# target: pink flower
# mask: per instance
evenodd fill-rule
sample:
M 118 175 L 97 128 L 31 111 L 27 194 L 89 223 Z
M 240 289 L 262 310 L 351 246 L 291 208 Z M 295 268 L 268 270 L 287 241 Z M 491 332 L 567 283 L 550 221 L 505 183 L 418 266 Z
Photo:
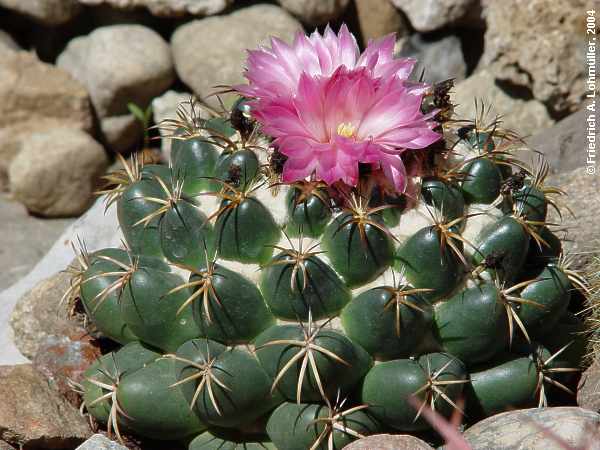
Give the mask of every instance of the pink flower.
M 239 92 L 254 99 L 252 105 L 253 115 L 262 124 L 264 132 L 274 138 L 274 143 L 288 158 L 284 165 L 283 180 L 289 182 L 314 177 L 329 184 L 341 181 L 349 185 L 356 185 L 358 181 L 359 163 L 367 163 L 381 169 L 398 192 L 404 192 L 408 177 L 400 154 L 409 149 L 422 149 L 439 139 L 440 135 L 432 130 L 437 124 L 431 120 L 434 114 L 424 115 L 420 109 L 425 85 L 406 82 L 414 64 L 413 60 L 393 58 L 394 35 L 371 43 L 361 56 L 354 38 L 344 25 L 337 36 L 327 27 L 323 37 L 314 32 L 309 38 L 299 33 L 291 46 L 272 38 L 272 48 L 250 52 L 246 74 L 250 84 L 236 87 Z

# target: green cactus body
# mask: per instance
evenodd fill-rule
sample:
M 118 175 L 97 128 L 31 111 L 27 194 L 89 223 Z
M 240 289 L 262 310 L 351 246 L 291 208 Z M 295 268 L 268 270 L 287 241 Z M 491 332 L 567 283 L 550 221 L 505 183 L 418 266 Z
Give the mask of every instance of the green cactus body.
M 173 263 L 195 268 L 205 266 L 207 258 L 211 260 L 214 255 L 214 239 L 212 227 L 207 218 L 195 205 L 185 200 L 179 200 L 160 218 L 159 227 L 161 249 L 166 259 Z
M 533 361 L 528 357 L 517 357 L 513 356 L 509 359 L 486 367 L 473 369 L 470 374 L 471 384 L 466 388 L 467 396 L 467 410 L 472 414 L 478 417 L 486 417 L 517 407 L 525 407 L 534 403 L 538 380 L 538 371 Z
M 477 363 L 490 359 L 507 345 L 508 326 L 506 312 L 499 300 L 500 293 L 494 285 L 487 283 L 465 289 L 447 301 L 436 304 L 434 312 L 434 319 L 437 333 L 443 346 L 446 351 L 468 364 Z
M 183 192 L 187 195 L 194 196 L 199 193 L 216 189 L 218 185 L 210 179 L 215 176 L 215 167 L 217 163 L 218 152 L 213 144 L 207 142 L 207 138 L 200 136 L 193 136 L 185 139 L 173 139 L 173 144 L 177 143 L 177 146 L 172 146 L 172 160 L 173 172 L 176 178 L 183 180 Z
M 224 211 L 218 218 L 215 225 L 215 243 L 218 255 L 223 258 L 248 263 L 259 263 L 266 262 L 273 253 L 273 248 L 268 246 L 274 244 L 279 240 L 280 231 L 269 211 L 261 202 L 252 197 L 246 197 L 238 204 L 231 208 Z M 232 203 L 225 199 L 222 204 L 223 209 Z
M 159 209 L 160 205 L 147 199 L 150 197 L 166 200 L 166 194 L 154 177 L 159 175 L 162 180 L 169 180 L 163 170 L 157 171 L 153 170 L 151 165 L 143 168 L 142 179 L 133 183 L 127 187 L 117 201 L 117 215 L 122 233 L 130 249 L 137 254 L 143 253 L 147 255 L 162 256 L 162 250 L 160 244 L 160 236 L 158 226 L 159 218 L 154 218 L 148 224 L 141 223 L 142 220 Z
M 125 322 L 133 332 L 137 336 L 145 342 L 166 351 L 174 351 L 181 343 L 200 335 L 200 330 L 193 318 L 191 308 L 184 308 L 179 311 L 185 301 L 189 296 L 189 292 L 182 290 L 175 292 L 170 292 L 183 283 L 179 275 L 150 268 L 142 268 L 135 271 L 123 291 L 121 302 L 121 313 Z
M 406 357 L 413 355 L 431 325 L 432 313 L 430 304 L 417 295 L 403 295 L 400 289 L 388 287 L 378 287 L 364 292 L 351 301 L 340 315 L 344 329 L 348 336 L 371 354 L 374 358 L 390 359 Z
M 307 321 L 310 311 L 314 320 L 332 316 L 338 313 L 349 301 L 351 296 L 350 291 L 334 271 L 316 256 L 309 257 L 300 262 L 286 253 L 281 253 L 273 258 L 262 271 L 260 287 L 272 312 L 278 317 L 287 320 L 298 320 Z
M 483 262 L 488 258 L 493 258 L 499 261 L 494 267 L 499 274 L 501 279 L 509 281 L 514 280 L 520 273 L 526 259 L 530 243 L 530 237 L 524 227 L 518 220 L 511 216 L 504 216 L 496 222 L 489 225 L 482 230 L 477 247 L 473 255 L 474 263 L 479 264 Z
M 178 381 L 175 376 L 174 361 L 164 358 L 159 358 L 136 371 L 123 378 L 117 389 L 117 398 L 122 409 L 127 415 L 124 420 L 129 428 L 143 435 L 154 439 L 165 440 L 176 440 L 195 435 L 203 431 L 206 427 L 196 414 L 191 410 L 181 390 L 171 385 Z
M 558 210 L 559 188 L 543 185 L 549 168 L 543 164 L 528 172 L 513 151 L 522 146 L 511 131 L 497 129 L 498 123 L 483 124 L 481 114 L 472 122 L 448 120 L 448 109 L 440 106 L 439 84 L 423 103 L 440 110 L 429 130 L 443 130 L 444 138 L 419 152 L 412 148 L 359 163 L 347 179 L 328 180 L 318 178 L 331 168 L 319 166 L 301 178 L 302 163 L 291 159 L 288 137 L 267 136 L 252 109 L 261 107 L 261 100 L 238 98 L 229 114 L 207 120 L 180 109 L 177 120 L 166 121 L 172 148 L 170 166 L 142 165 L 134 155 L 124 169 L 107 176 L 107 206 L 114 205 L 127 249 L 104 249 L 88 255 L 83 246 L 69 270 L 74 276 L 66 296 L 71 311 L 77 312 L 79 299 L 98 334 L 115 342 L 119 349 L 103 356 L 87 369 L 82 387 L 85 408 L 108 432 L 166 441 L 165 448 L 183 444 L 190 450 L 219 449 L 339 450 L 364 435 L 380 432 L 430 432 L 423 404 L 447 418 L 461 408 L 460 399 L 465 398 L 466 422 L 518 407 L 562 404 L 584 359 L 587 340 L 584 324 L 572 314 L 581 310 L 576 290 L 585 291 L 586 282 L 562 252 L 561 236 L 546 219 L 549 207 Z M 349 144 L 362 133 L 361 125 L 340 120 L 331 139 Z M 379 135 L 355 150 L 370 159 Z M 326 143 L 303 147 L 298 152 L 325 151 Z
M 229 343 L 241 343 L 250 341 L 261 332 L 273 324 L 275 319 L 267 307 L 261 293 L 256 285 L 237 273 L 217 265 L 212 268 L 211 274 L 200 275 L 194 274 L 190 277 L 190 282 L 204 282 L 197 289 L 209 289 L 206 303 L 200 298 L 194 302 L 193 310 L 195 319 L 203 336 Z
M 415 288 L 426 289 L 431 289 L 431 292 L 423 293 L 424 297 L 430 300 L 435 300 L 444 297 L 454 290 L 460 281 L 461 263 L 450 247 L 442 244 L 441 232 L 437 227 L 431 226 L 420 230 L 408 239 L 398 250 L 395 257 L 395 266 L 397 270 L 405 270 L 407 279 Z
M 465 199 L 467 203 L 483 203 L 488 204 L 493 202 L 499 196 L 502 180 L 502 175 L 500 170 L 494 162 L 486 158 L 480 158 L 468 164 L 465 169 L 465 179 L 462 184 L 461 188 Z
M 299 397 L 301 401 L 317 401 L 322 397 L 321 389 L 326 393 L 335 393 L 339 389 L 343 391 L 355 386 L 371 366 L 372 360 L 366 351 L 339 332 L 325 329 L 307 330 L 295 325 L 284 325 L 270 327 L 255 340 L 256 354 L 264 369 L 272 380 L 278 380 L 276 387 L 285 398 L 293 400 Z M 303 350 L 309 341 L 317 347 L 308 352 Z M 301 364 L 287 365 L 294 358 Z M 311 367 L 302 368 L 310 363 Z M 309 361 L 304 364 L 303 359 Z
M 465 209 L 465 201 L 462 192 L 458 187 L 435 178 L 430 178 L 423 181 L 421 192 L 423 199 L 427 204 L 436 208 L 442 213 L 444 220 L 448 222 L 463 216 Z
M 547 332 L 554 328 L 566 311 L 571 297 L 572 286 L 568 276 L 555 266 L 549 265 L 539 276 L 535 281 L 524 288 L 520 295 L 521 297 L 535 303 L 523 303 L 519 311 L 519 316 L 526 328 L 530 329 L 534 332 L 540 333 Z
M 430 382 L 456 381 L 456 383 L 440 385 L 447 397 L 455 401 L 462 392 L 463 386 L 462 381 L 466 381 L 467 375 L 465 367 L 462 362 L 450 355 L 439 353 L 422 355 L 418 360 L 412 359 L 400 359 L 384 362 L 374 366 L 365 377 L 361 392 L 361 398 L 363 402 L 369 405 L 368 411 L 377 419 L 386 425 L 402 431 L 413 431 L 426 429 L 431 426 L 418 415 L 418 410 L 408 400 L 417 393 L 416 397 L 421 401 L 429 402 L 431 393 L 427 387 Z M 435 402 L 436 410 L 446 416 L 450 414 L 453 406 L 445 401 L 440 395 Z
M 332 415 L 326 406 L 310 404 L 283 403 L 272 413 L 267 424 L 267 432 L 273 443 L 278 449 L 303 450 L 308 448 L 323 449 L 331 448 L 340 450 L 355 440 L 357 434 L 370 434 L 379 430 L 379 424 L 363 411 L 359 410 L 342 416 L 341 420 L 328 422 L 324 420 Z M 335 423 L 340 424 L 329 432 L 328 426 Z M 343 427 L 347 428 L 348 433 L 339 429 Z

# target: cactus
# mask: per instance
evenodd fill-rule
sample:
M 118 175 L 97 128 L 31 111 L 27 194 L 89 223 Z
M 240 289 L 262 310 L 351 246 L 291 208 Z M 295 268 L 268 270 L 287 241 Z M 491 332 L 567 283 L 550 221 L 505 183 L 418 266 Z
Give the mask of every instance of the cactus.
M 81 247 L 68 297 L 81 299 L 89 320 L 101 334 L 125 346 L 92 364 L 81 387 L 86 411 L 121 437 L 123 432 L 161 440 L 185 442 L 189 450 L 227 448 L 337 449 L 366 434 L 385 431 L 416 432 L 430 429 L 422 414 L 425 405 L 448 418 L 466 398 L 466 421 L 520 406 L 548 405 L 557 389 L 569 392 L 569 375 L 582 365 L 581 322 L 568 308 L 574 291 L 587 292 L 587 283 L 563 254 L 555 226 L 547 221 L 548 209 L 559 209 L 562 190 L 546 185 L 547 166 L 541 159 L 537 168 L 529 168 L 514 155 L 524 145 L 514 133 L 502 129 L 496 119 L 487 124 L 483 112 L 472 121 L 454 119 L 442 85 L 428 86 L 420 101 L 424 113 L 435 107 L 433 127 L 444 137 L 413 158 L 405 157 L 407 180 L 390 179 L 386 168 L 359 162 L 356 183 L 309 178 L 287 180 L 288 156 L 278 151 L 282 139 L 269 133 L 255 101 L 241 96 L 231 109 L 208 119 L 198 119 L 194 100 L 180 106 L 177 118 L 162 123 L 174 143 L 170 167 L 144 165 L 135 158 L 123 162 L 125 169 L 107 177 L 106 205 L 116 204 L 125 247 L 89 253 Z M 345 121 L 336 129 L 340 139 L 350 139 L 358 131 Z M 414 396 L 422 407 L 414 409 Z

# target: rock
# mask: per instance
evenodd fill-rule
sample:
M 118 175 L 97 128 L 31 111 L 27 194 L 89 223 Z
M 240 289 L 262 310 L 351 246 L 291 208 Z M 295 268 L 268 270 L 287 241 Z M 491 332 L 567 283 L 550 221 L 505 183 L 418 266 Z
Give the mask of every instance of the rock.
M 12 161 L 9 170 L 9 180 L 10 190 L 14 197 L 25 205 L 30 212 L 50 217 L 76 216 L 85 211 L 92 203 L 93 195 L 99 176 L 103 174 L 108 166 L 108 158 L 102 146 L 84 132 L 70 128 L 57 128 L 46 132 L 32 133 L 27 139 L 27 144 Z
M 550 164 L 552 172 L 562 172 L 585 166 L 586 155 L 584 151 L 588 143 L 586 137 L 587 133 L 586 129 L 588 112 L 584 107 L 577 112 L 560 121 L 548 129 L 544 129 L 537 132 L 527 139 L 527 142 L 530 147 L 543 153 Z M 600 128 L 597 128 L 596 141 L 600 143 Z
M 433 448 L 422 440 L 410 435 L 401 435 L 379 434 L 377 435 L 372 435 L 358 440 L 344 447 L 344 450 L 426 450 L 432 450 Z
M 75 322 L 68 319 L 68 305 L 64 301 L 61 305 L 61 298 L 70 286 L 70 275 L 64 272 L 60 272 L 40 282 L 31 290 L 19 299 L 11 315 L 10 322 L 14 334 L 15 342 L 22 354 L 32 359 L 50 336 L 80 336 L 86 333 L 85 329 L 79 326 Z
M 64 51 L 58 56 L 57 65 L 70 73 L 88 89 L 96 112 L 100 119 L 105 141 L 117 151 L 125 149 L 140 138 L 141 130 L 135 131 L 135 122 L 129 114 L 127 104 L 131 102 L 143 108 L 155 97 L 168 88 L 174 79 L 173 65 L 168 44 L 155 31 L 140 25 L 114 25 L 97 28 L 88 35 L 71 40 Z
M 474 450 L 518 450 L 522 449 L 533 450 L 560 450 L 566 448 L 550 436 L 550 432 L 563 440 L 569 445 L 583 447 L 584 442 L 592 443 L 588 440 L 591 430 L 597 429 L 600 424 L 600 414 L 590 411 L 575 407 L 551 407 L 549 408 L 536 408 L 512 411 L 499 414 L 480 421 L 465 431 L 464 436 Z M 595 445 L 585 448 L 591 450 L 598 450 L 600 441 L 596 440 Z
M 243 82 L 243 68 L 246 57 L 246 49 L 251 49 L 267 42 L 269 36 L 274 35 L 289 41 L 295 32 L 302 29 L 300 23 L 284 10 L 274 5 L 258 4 L 237 10 L 228 15 L 216 16 L 189 22 L 177 28 L 171 39 L 172 48 L 176 70 L 180 78 L 201 98 L 213 93 L 216 85 L 231 85 Z M 219 104 L 213 97 L 206 101 L 215 107 Z
M 109 439 L 105 436 L 101 434 L 95 434 L 82 444 L 74 450 L 127 450 L 127 447 L 125 447 L 116 442 Z
M 97 199 L 93 207 L 66 229 L 46 254 L 28 274 L 10 287 L 0 293 L 0 356 L 0 364 L 15 364 L 27 361 L 15 346 L 8 320 L 17 300 L 36 285 L 40 281 L 51 276 L 64 269 L 73 259 L 74 255 L 70 243 L 76 243 L 79 239 L 84 242 L 88 250 L 92 252 L 102 248 L 119 246 L 122 236 L 119 230 L 115 207 L 105 210 L 104 199 Z
M 0 6 L 27 16 L 40 23 L 45 25 L 54 26 L 65 24 L 75 17 L 82 9 L 76 0 L 0 0 Z
M 8 167 L 21 148 L 28 145 L 29 135 L 34 131 L 43 131 L 65 126 L 87 131 L 92 129 L 92 114 L 87 90 L 68 73 L 51 65 L 41 62 L 35 55 L 25 52 L 11 52 L 3 55 L 3 59 L 0 65 L 0 136 L 0 190 L 5 190 Z
M 137 119 L 131 114 L 125 114 L 123 115 L 107 117 L 100 120 L 100 128 L 102 135 L 103 142 L 111 149 L 115 152 L 122 153 L 131 148 L 136 144 L 140 142 L 143 131 L 141 126 Z
M 426 32 L 436 30 L 451 25 L 455 24 L 465 17 L 472 9 L 476 8 L 476 3 L 480 0 L 392 0 L 392 3 L 406 14 L 411 24 L 417 31 Z
M 79 395 L 72 389 L 72 382 L 82 383 L 84 373 L 97 358 L 101 356 L 101 352 L 97 342 L 84 333 L 77 336 L 48 336 L 39 347 L 38 351 L 32 361 L 33 366 L 47 378 L 50 382 L 71 404 L 78 406 L 80 400 Z
M 600 412 L 600 363 L 597 359 L 582 375 L 577 391 L 577 403 L 580 407 L 591 410 L 596 412 Z
M 171 90 L 166 92 L 161 96 L 155 98 L 152 103 L 154 124 L 158 124 L 165 119 L 173 119 L 177 118 L 176 112 L 180 103 L 184 102 L 188 102 L 193 94 Z M 169 162 L 171 146 L 171 140 L 167 138 L 162 138 L 161 143 L 162 159 Z M 208 119 L 210 116 L 206 109 L 197 104 L 196 111 L 197 117 Z M 162 137 L 170 133 L 169 132 L 159 128 L 159 131 Z
M 0 29 L 0 53 L 8 51 L 14 51 L 21 50 L 19 46 L 10 34 Z
M 357 14 L 358 24 L 365 47 L 369 40 L 378 38 L 386 35 L 395 31 L 397 37 L 407 36 L 410 32 L 410 27 L 407 21 L 401 12 L 392 5 L 389 0 L 355 0 L 355 5 Z
M 553 113 L 563 115 L 576 109 L 579 105 L 586 89 L 583 77 L 588 74 L 584 63 L 586 38 L 583 28 L 586 0 L 567 0 L 560 2 L 549 2 L 545 0 L 531 0 L 524 8 L 522 0 L 509 0 L 505 1 L 483 0 L 484 12 L 487 24 L 487 30 L 485 34 L 485 49 L 479 67 L 487 67 L 493 64 L 494 77 L 531 90 L 536 99 L 546 104 Z
M 324 24 L 337 18 L 341 15 L 349 4 L 349 0 L 277 0 L 282 7 L 293 14 L 306 24 L 313 25 Z
M 13 446 L 4 441 L 0 441 L 0 450 L 17 450 Z
M 2 408 L 0 408 L 0 438 L 8 443 L 21 445 L 25 448 L 71 448 L 78 444 L 92 434 L 85 419 L 81 416 L 76 408 L 67 403 L 53 387 L 49 386 L 48 381 L 30 365 L 19 365 L 17 366 L 0 366 L 0 398 L 2 398 Z
M 67 226 L 72 223 L 74 219 L 42 219 L 29 215 L 25 207 L 18 202 L 9 200 L 6 196 L 0 195 L 0 217 L 2 217 L 2 233 L 0 233 L 0 291 L 12 285 L 29 272 L 50 247 Z
M 549 208 L 548 222 L 560 223 L 561 229 L 566 227 L 567 233 L 564 245 L 564 250 L 575 257 L 574 268 L 581 268 L 593 256 L 590 252 L 597 252 L 600 239 L 600 231 L 597 225 L 600 214 L 600 198 L 598 194 L 600 190 L 600 176 L 587 174 L 584 167 L 580 167 L 571 171 L 552 176 L 546 184 L 556 186 L 565 191 L 567 195 L 559 197 L 558 201 L 562 211 L 562 221 L 553 208 Z M 569 213 L 569 209 L 573 212 L 574 216 Z M 581 154 L 582 159 L 586 156 Z
M 185 15 L 204 16 L 218 14 L 228 6 L 233 3 L 233 0 L 79 0 L 79 2 L 88 5 L 94 5 L 107 4 L 114 8 L 129 10 L 135 8 L 146 8 L 152 15 L 163 17 L 177 17 Z
M 401 44 L 396 46 L 396 50 L 400 46 L 399 55 L 405 57 L 411 56 L 417 59 L 418 63 L 412 74 L 418 78 L 424 69 L 424 79 L 429 82 L 437 82 L 453 78 L 458 82 L 465 78 L 467 70 L 467 66 L 462 52 L 460 39 L 454 35 L 448 35 L 440 39 L 430 40 L 420 34 L 413 34 L 411 37 L 401 40 Z
M 58 56 L 57 65 L 70 73 L 88 89 L 97 114 L 101 118 L 129 113 L 126 105 L 131 102 L 144 107 L 149 103 L 152 98 L 161 93 L 171 84 L 174 78 L 172 62 L 168 45 L 155 31 L 140 25 L 114 25 L 97 28 L 88 35 L 71 40 L 64 51 Z
M 492 121 L 497 113 L 502 116 L 502 126 L 513 130 L 524 136 L 539 132 L 549 127 L 554 123 L 543 104 L 535 100 L 522 100 L 510 96 L 495 83 L 494 76 L 489 71 L 481 70 L 455 85 L 452 96 L 453 102 L 458 105 L 456 109 L 458 117 L 472 120 L 475 116 L 475 108 L 474 99 L 481 99 L 487 107 L 491 104 L 493 108 L 488 118 Z

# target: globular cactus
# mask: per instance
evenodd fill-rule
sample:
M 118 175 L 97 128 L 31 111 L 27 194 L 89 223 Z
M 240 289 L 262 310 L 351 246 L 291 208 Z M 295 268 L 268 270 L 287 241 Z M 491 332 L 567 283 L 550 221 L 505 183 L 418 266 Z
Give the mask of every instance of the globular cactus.
M 208 120 L 197 118 L 195 101 L 180 105 L 178 118 L 162 123 L 173 143 L 170 166 L 142 165 L 134 158 L 108 179 L 107 204 L 116 206 L 126 248 L 81 252 L 69 296 L 80 297 L 89 319 L 102 334 L 124 346 L 102 357 L 87 370 L 82 399 L 90 415 L 117 432 L 185 443 L 190 450 L 242 448 L 337 449 L 362 436 L 382 431 L 419 432 L 430 428 L 420 412 L 425 405 L 448 417 L 465 400 L 466 422 L 515 407 L 549 404 L 556 389 L 568 391 L 569 373 L 580 369 L 584 339 L 580 321 L 569 308 L 571 297 L 587 290 L 587 283 L 562 254 L 561 240 L 546 219 L 549 208 L 559 210 L 560 189 L 546 185 L 547 163 L 531 169 L 516 157 L 525 144 L 496 121 L 486 124 L 483 110 L 474 121 L 453 118 L 447 83 L 430 86 L 398 78 L 411 62 L 391 60 L 390 37 L 372 44 L 388 70 L 365 57 L 311 78 L 300 74 L 300 88 L 292 100 L 281 101 L 286 86 L 271 84 L 279 98 L 269 98 L 251 83 L 229 110 Z M 339 102 L 353 102 L 356 110 L 375 98 L 371 112 L 387 104 L 394 114 L 366 115 L 360 125 L 345 119 L 355 111 Z M 305 137 L 328 125 L 334 116 L 330 147 Z M 260 56 L 268 66 L 282 56 L 282 43 L 273 40 L 273 49 Z M 344 28 L 337 37 L 327 29 L 326 41 L 348 46 L 352 38 Z M 320 114 L 318 108 L 342 108 L 315 125 L 305 117 Z M 349 148 L 364 159 L 333 161 L 331 155 Z M 293 47 L 319 44 L 321 36 L 297 37 Z M 403 151 L 394 153 L 392 135 L 407 142 Z M 365 144 L 358 141 L 366 122 L 371 127 Z M 308 112 L 305 96 L 313 95 L 316 106 Z M 408 111 L 406 124 L 388 125 Z M 413 395 L 424 405 L 418 410 L 411 405 Z M 392 128 L 376 136 L 373 130 L 384 125 Z M 291 106 L 299 115 L 298 123 L 290 119 Z M 390 99 L 408 104 L 400 111 Z M 373 85 L 361 78 L 377 75 Z

